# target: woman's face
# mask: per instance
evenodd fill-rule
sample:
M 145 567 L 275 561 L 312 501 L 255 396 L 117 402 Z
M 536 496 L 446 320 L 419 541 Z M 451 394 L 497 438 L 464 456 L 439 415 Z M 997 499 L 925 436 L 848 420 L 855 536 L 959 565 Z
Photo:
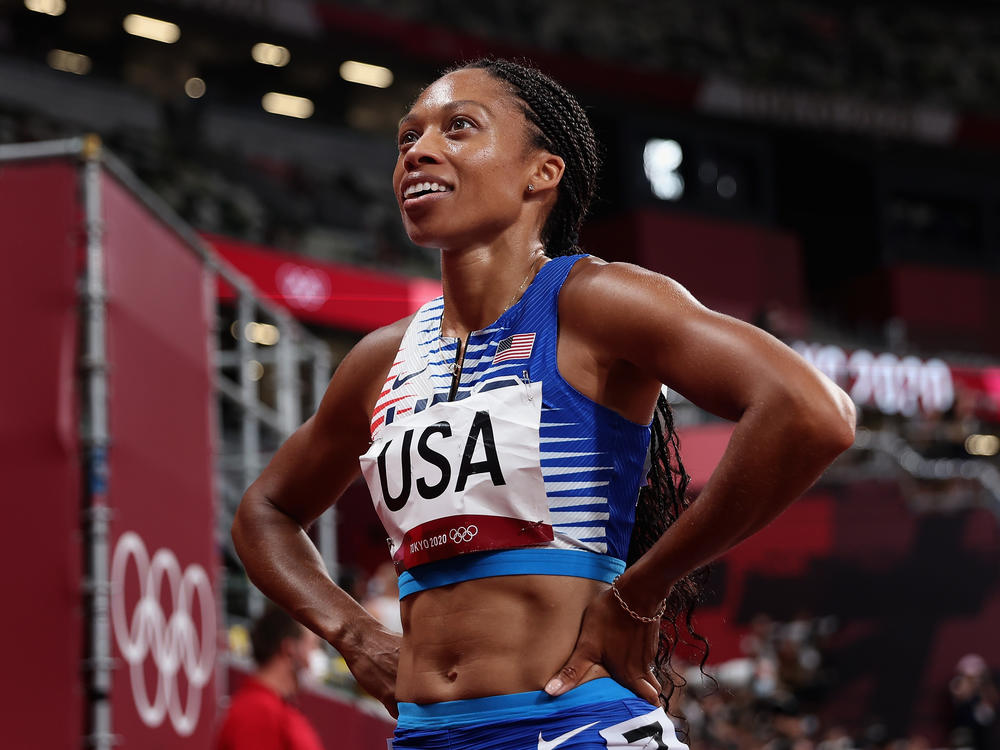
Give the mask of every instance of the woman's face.
M 392 179 L 407 235 L 418 245 L 443 248 L 464 247 L 493 240 L 522 216 L 527 188 L 538 151 L 529 144 L 527 121 L 515 98 L 484 69 L 462 69 L 442 77 L 428 87 L 400 123 L 398 135 L 399 154 Z

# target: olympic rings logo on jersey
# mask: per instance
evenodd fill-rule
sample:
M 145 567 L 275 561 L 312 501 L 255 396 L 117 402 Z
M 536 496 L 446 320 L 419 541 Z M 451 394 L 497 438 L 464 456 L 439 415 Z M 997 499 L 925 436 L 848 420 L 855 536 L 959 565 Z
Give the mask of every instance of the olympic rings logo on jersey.
M 120 537 L 113 552 L 110 577 L 112 626 L 120 652 L 130 667 L 130 682 L 137 711 L 145 726 L 159 727 L 167 716 L 178 735 L 190 736 L 196 728 L 200 714 L 202 690 L 212 677 L 215 666 L 216 631 L 216 604 L 210 581 L 203 567 L 193 563 L 182 570 L 175 554 L 168 548 L 159 548 L 150 558 L 142 539 L 135 532 L 125 532 Z M 126 611 L 125 584 L 130 561 L 134 562 L 139 582 L 139 597 L 129 616 Z M 146 659 L 151 656 L 157 672 L 155 696 L 150 702 L 144 674 Z M 169 588 L 171 611 L 168 618 L 161 604 L 161 591 L 164 580 Z M 187 681 L 187 705 L 183 706 L 178 678 L 181 669 Z M 196 629 L 192 609 L 196 595 L 199 601 L 200 632 Z
M 467 527 L 463 526 L 451 529 L 449 536 L 453 543 L 463 543 L 470 542 L 478 533 L 478 527 L 474 524 Z

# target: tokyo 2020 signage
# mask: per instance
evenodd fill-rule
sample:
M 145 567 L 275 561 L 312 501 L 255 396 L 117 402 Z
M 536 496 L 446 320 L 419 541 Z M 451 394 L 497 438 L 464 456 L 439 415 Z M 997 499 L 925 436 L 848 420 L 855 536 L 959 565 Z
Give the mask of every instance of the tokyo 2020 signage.
M 129 666 L 129 679 L 136 710 L 145 726 L 156 728 L 168 720 L 178 735 L 185 737 L 193 734 L 199 722 L 202 692 L 214 673 L 216 653 L 216 604 L 209 577 L 203 567 L 195 563 L 182 567 L 173 551 L 167 548 L 159 548 L 150 556 L 142 538 L 129 530 L 119 537 L 112 556 L 110 579 L 111 589 L 111 618 L 114 637 L 123 659 Z M 127 599 L 126 583 L 131 567 L 138 578 L 138 599 Z M 155 669 L 155 689 L 151 692 L 146 683 L 147 662 Z M 182 674 L 188 686 L 185 700 L 179 681 Z

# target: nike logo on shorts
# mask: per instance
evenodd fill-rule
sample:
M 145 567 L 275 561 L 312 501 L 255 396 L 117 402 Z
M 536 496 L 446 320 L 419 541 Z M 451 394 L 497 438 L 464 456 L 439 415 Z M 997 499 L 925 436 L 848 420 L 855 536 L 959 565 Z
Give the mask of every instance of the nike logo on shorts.
M 597 724 L 597 721 L 592 723 L 567 732 L 560 736 L 552 740 L 545 741 L 539 731 L 537 750 L 552 750 L 578 734 Z
M 427 369 L 427 365 L 425 364 L 424 368 L 417 372 L 405 376 L 401 375 L 397 375 L 397 376 L 391 387 L 392 391 L 401 386 L 414 377 L 421 374 Z

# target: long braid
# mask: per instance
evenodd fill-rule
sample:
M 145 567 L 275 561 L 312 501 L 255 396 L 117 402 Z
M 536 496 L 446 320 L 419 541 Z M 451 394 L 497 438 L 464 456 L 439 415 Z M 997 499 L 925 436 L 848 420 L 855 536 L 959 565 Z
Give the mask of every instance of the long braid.
M 640 489 L 634 526 L 626 563 L 631 566 L 652 546 L 692 502 L 687 492 L 690 479 L 681 461 L 679 441 L 673 422 L 673 413 L 662 391 L 658 396 L 651 432 L 649 455 L 650 464 L 646 486 Z M 664 700 L 668 702 L 675 689 L 684 685 L 684 678 L 672 667 L 671 659 L 677 646 L 684 643 L 702 652 L 699 667 L 703 668 L 708 656 L 709 645 L 706 639 L 694 629 L 693 614 L 707 579 L 708 569 L 702 568 L 677 581 L 669 593 L 665 610 L 661 623 L 659 649 L 655 660 L 658 676 L 666 690 Z
M 563 158 L 566 166 L 558 190 L 558 197 L 544 225 L 541 238 L 551 256 L 580 253 L 578 235 L 589 206 L 595 194 L 600 164 L 598 144 L 588 117 L 578 101 L 559 84 L 534 67 L 509 60 L 486 58 L 459 67 L 483 69 L 508 86 L 521 103 L 526 119 L 533 125 L 535 145 Z M 649 549 L 691 503 L 687 493 L 689 478 L 681 461 L 678 438 L 669 404 L 661 392 L 658 399 L 651 430 L 650 465 L 646 486 L 640 489 L 627 563 L 631 565 Z M 703 570 L 688 575 L 676 583 L 670 591 L 661 624 L 656 666 L 659 677 L 667 692 L 660 695 L 666 704 L 676 688 L 684 684 L 683 677 L 672 667 L 671 659 L 678 643 L 684 642 L 701 650 L 703 667 L 708 655 L 708 643 L 693 627 L 692 615 L 706 576 Z

